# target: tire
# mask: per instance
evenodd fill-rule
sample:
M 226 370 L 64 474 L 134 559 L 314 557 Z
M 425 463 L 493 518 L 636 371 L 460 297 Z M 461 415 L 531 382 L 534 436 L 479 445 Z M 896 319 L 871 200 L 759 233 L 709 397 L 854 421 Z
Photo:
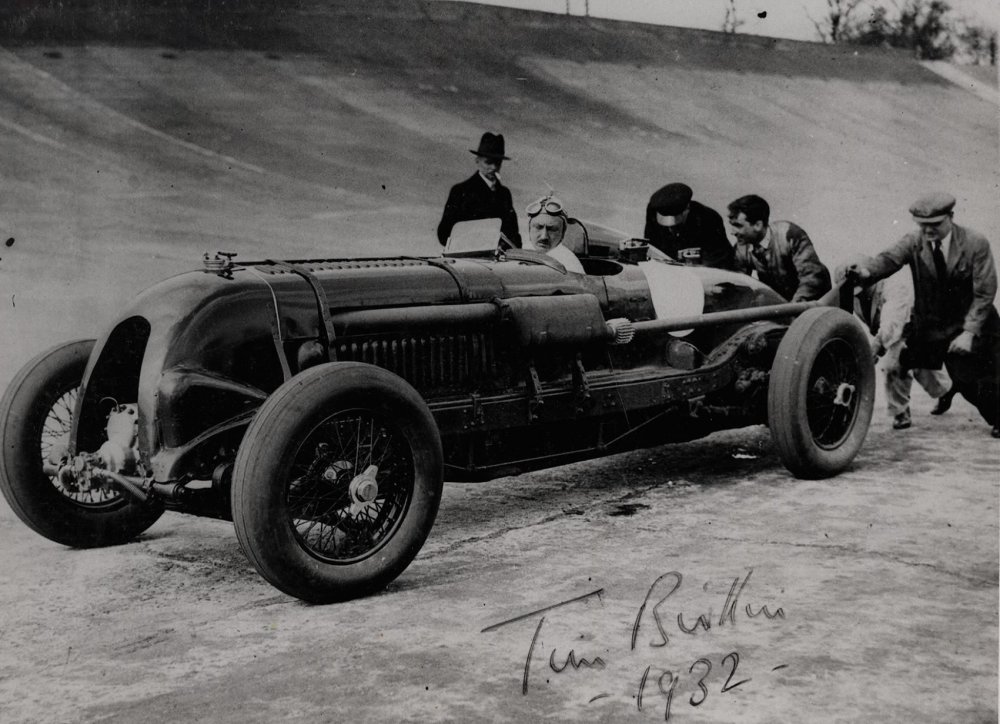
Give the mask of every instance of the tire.
M 335 362 L 312 367 L 283 384 L 261 407 L 243 439 L 234 464 L 232 491 L 233 520 L 240 545 L 260 574 L 279 590 L 311 603 L 326 603 L 354 598 L 380 590 L 400 574 L 420 550 L 434 522 L 442 492 L 443 460 L 440 436 L 428 406 L 412 386 L 386 370 L 363 363 Z M 378 466 L 372 477 L 376 488 L 362 484 L 369 465 Z
M 809 479 L 825 478 L 837 474 L 849 466 L 862 446 L 871 420 L 875 391 L 875 373 L 867 337 L 853 316 L 837 307 L 811 308 L 797 318 L 783 337 L 772 365 L 768 394 L 768 422 L 777 451 L 784 465 L 797 477 Z
M 97 489 L 72 491 L 43 470 L 43 463 L 52 445 L 70 429 L 78 389 L 94 343 L 92 339 L 58 345 L 31 360 L 13 379 L 0 404 L 0 490 L 17 516 L 31 528 L 46 538 L 70 547 L 87 548 L 120 544 L 131 540 L 152 525 L 162 515 L 162 507 L 155 504 L 140 504 L 116 490 Z

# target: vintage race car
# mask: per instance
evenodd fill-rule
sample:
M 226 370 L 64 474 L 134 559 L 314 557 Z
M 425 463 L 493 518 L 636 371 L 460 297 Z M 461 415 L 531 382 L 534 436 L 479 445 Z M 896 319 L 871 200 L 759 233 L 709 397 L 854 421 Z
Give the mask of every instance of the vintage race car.
M 523 250 L 471 249 L 432 257 L 237 262 L 229 254 L 206 255 L 203 268 L 162 281 L 137 297 L 100 339 L 68 342 L 38 356 L 16 375 L 0 404 L 0 487 L 16 514 L 39 534 L 71 547 L 122 544 L 149 528 L 165 508 L 233 520 L 240 546 L 263 577 L 282 591 L 313 603 L 341 600 L 377 591 L 401 573 L 420 550 L 436 517 L 444 481 L 476 481 L 755 424 L 768 424 L 780 459 L 796 477 L 833 476 L 852 462 L 866 435 L 874 397 L 874 374 L 867 336 L 846 308 L 850 297 L 836 289 L 821 302 L 791 304 L 751 277 L 716 269 L 682 266 L 657 257 L 645 243 L 577 225 L 582 229 L 566 243 L 576 249 L 585 273 L 572 273 L 545 254 Z

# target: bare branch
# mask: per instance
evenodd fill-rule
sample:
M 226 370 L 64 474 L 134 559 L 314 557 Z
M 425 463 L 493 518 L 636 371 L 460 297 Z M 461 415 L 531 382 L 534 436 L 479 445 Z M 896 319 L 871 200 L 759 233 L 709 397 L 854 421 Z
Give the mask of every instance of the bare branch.
M 737 32 L 738 28 L 744 25 L 745 21 L 738 19 L 735 0 L 728 0 L 724 20 L 722 26 L 722 32 L 732 34 Z

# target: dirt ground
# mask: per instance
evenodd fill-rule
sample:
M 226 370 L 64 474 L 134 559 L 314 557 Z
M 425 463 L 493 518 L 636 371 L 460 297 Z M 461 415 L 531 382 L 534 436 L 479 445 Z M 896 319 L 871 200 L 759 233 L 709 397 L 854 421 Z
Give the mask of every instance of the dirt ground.
M 928 415 L 933 401 L 916 389 L 912 430 L 892 432 L 880 397 L 869 438 L 851 470 L 829 481 L 797 481 L 778 463 L 765 428 L 753 428 L 480 484 L 448 484 L 429 542 L 408 569 L 383 594 L 344 604 L 311 607 L 279 593 L 259 577 L 240 551 L 230 523 L 168 513 L 134 543 L 109 549 L 74 551 L 37 537 L 0 502 L 0 722 L 568 721 L 799 722 L 997 722 L 1000 445 L 965 400 L 941 418 Z M 648 193 L 667 180 L 685 179 L 714 208 L 753 190 L 807 229 L 828 264 L 887 245 L 910 227 L 905 206 L 925 188 L 949 188 L 959 199 L 959 219 L 1000 242 L 998 107 L 896 56 L 837 56 L 821 46 L 753 40 L 732 57 L 704 50 L 713 38 L 602 22 L 560 28 L 558 48 L 543 42 L 547 24 L 522 15 L 508 45 L 475 43 L 499 10 L 426 21 L 426 42 L 451 49 L 447 57 L 413 39 L 412 2 L 398 2 L 361 42 L 344 40 L 351 23 L 327 9 L 289 17 L 266 48 L 178 47 L 172 44 L 31 42 L 0 48 L 1 233 L 15 242 L 0 249 L 0 386 L 28 359 L 56 341 L 97 335 L 129 298 L 154 281 L 197 266 L 202 251 L 232 248 L 244 258 L 437 252 L 433 232 L 448 186 L 472 173 L 470 149 L 484 129 L 502 130 L 514 158 L 503 171 L 520 207 L 553 184 L 582 217 L 638 234 Z M 661 61 L 650 60 L 654 41 L 670 48 Z
M 854 469 L 830 481 L 793 480 L 775 459 L 762 427 L 476 485 L 447 484 L 435 529 L 417 561 L 380 596 L 332 606 L 309 606 L 279 593 L 258 577 L 240 552 L 230 524 L 169 513 L 135 543 L 112 549 L 72 551 L 35 536 L 6 510 L 0 517 L 0 564 L 4 572 L 0 692 L 4 722 L 138 721 L 372 721 L 661 721 L 672 689 L 672 720 L 713 722 L 872 721 L 983 722 L 997 719 L 997 452 L 971 408 L 961 401 L 941 419 L 928 416 L 929 398 L 916 396 L 914 428 L 893 433 L 880 414 Z M 696 628 L 702 614 L 712 628 Z

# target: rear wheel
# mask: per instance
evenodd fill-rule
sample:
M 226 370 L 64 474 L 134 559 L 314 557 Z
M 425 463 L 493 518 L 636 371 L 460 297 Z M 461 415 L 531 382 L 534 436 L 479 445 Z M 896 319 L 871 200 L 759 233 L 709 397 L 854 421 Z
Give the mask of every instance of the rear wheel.
M 17 374 L 0 403 L 0 488 L 13 511 L 31 528 L 45 537 L 68 546 L 83 548 L 118 544 L 130 540 L 153 524 L 162 513 L 162 508 L 154 503 L 140 504 L 107 486 L 61 481 L 55 471 L 69 438 L 78 390 L 95 341 L 83 340 L 57 346 L 33 359 Z
M 840 309 L 825 307 L 808 310 L 794 321 L 779 346 L 771 371 L 768 395 L 768 417 L 774 443 L 785 466 L 800 478 L 824 478 L 839 473 L 851 463 L 862 445 L 871 419 L 875 390 L 875 374 L 867 337 L 853 316 Z
M 404 570 L 424 543 L 436 515 L 442 488 L 443 464 L 440 438 L 431 413 L 418 393 L 402 379 L 378 367 L 359 363 L 339 362 L 312 367 L 284 384 L 261 407 L 241 444 L 233 472 L 233 520 L 241 546 L 262 576 L 282 591 L 306 601 L 324 603 L 357 597 L 383 588 Z

